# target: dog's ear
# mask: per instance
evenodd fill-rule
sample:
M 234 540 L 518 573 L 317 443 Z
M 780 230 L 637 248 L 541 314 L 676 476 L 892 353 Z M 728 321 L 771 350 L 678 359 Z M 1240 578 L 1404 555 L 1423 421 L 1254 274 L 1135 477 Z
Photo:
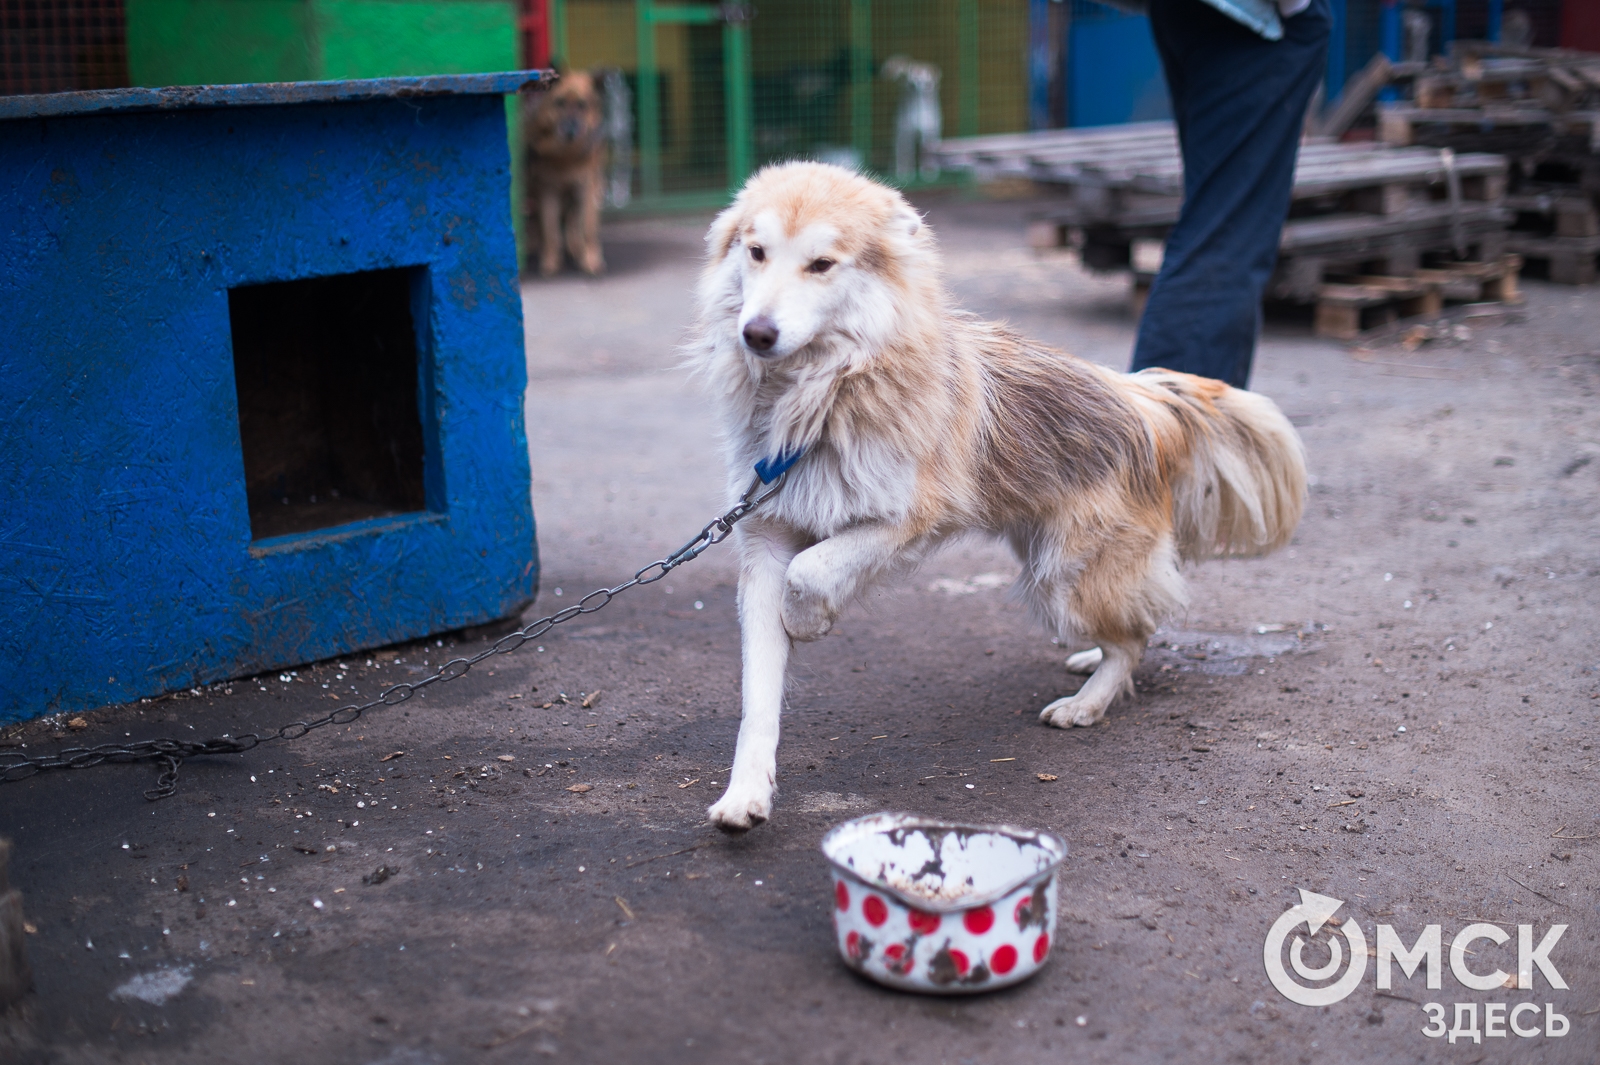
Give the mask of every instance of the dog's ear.
M 736 203 L 717 215 L 706 235 L 708 257 L 713 262 L 719 262 L 726 258 L 736 237 L 743 214 Z

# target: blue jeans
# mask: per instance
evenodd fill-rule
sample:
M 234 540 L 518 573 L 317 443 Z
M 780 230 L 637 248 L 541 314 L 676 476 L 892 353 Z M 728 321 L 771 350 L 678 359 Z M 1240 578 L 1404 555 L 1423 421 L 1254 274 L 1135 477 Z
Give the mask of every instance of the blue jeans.
M 1284 37 L 1270 43 L 1200 0 L 1150 0 L 1148 13 L 1171 96 L 1184 165 L 1184 205 L 1167 242 L 1163 264 L 1150 292 L 1134 350 L 1132 370 L 1159 367 L 1219 379 L 1239 388 L 1247 387 L 1259 328 L 1263 293 L 1276 262 L 1281 230 L 1288 212 L 1300 135 L 1306 107 L 1324 71 L 1330 28 L 1327 0 L 1314 0 L 1305 11 L 1284 20 Z

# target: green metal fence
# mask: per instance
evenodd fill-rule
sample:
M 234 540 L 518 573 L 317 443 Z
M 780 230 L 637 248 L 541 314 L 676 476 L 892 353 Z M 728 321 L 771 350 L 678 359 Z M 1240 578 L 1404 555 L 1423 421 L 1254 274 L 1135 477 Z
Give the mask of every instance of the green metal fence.
M 687 47 L 686 89 L 691 98 L 689 127 L 681 138 L 688 149 L 677 162 L 676 184 L 718 184 L 722 174 L 745 174 L 750 169 L 750 45 L 747 8 L 692 4 L 661 4 L 651 0 L 635 0 L 636 82 L 639 196 L 647 201 L 666 192 L 667 168 L 664 154 L 661 67 L 656 41 L 664 29 L 681 27 Z
M 758 4 L 669 3 L 662 0 L 551 0 L 553 48 L 557 61 L 576 68 L 610 67 L 623 72 L 636 105 L 633 205 L 650 208 L 720 203 L 759 165 L 792 157 L 825 158 L 894 177 L 896 132 L 907 106 L 908 82 L 885 76 L 909 65 L 938 80 L 936 97 L 945 135 L 966 135 L 1026 129 L 1028 0 L 763 0 Z
M 924 105 L 934 102 L 945 136 L 1027 129 L 1029 0 L 728 0 L 545 0 L 554 59 L 571 67 L 620 71 L 613 100 L 631 100 L 616 128 L 627 159 L 611 184 L 636 206 L 650 209 L 719 204 L 761 164 L 791 158 L 820 158 L 856 166 L 907 184 L 927 179 L 906 166 L 908 136 L 903 130 L 918 77 Z M 127 0 L 128 60 L 134 84 L 154 85 L 479 71 L 519 65 L 516 0 Z M 920 129 L 930 129 L 925 105 Z

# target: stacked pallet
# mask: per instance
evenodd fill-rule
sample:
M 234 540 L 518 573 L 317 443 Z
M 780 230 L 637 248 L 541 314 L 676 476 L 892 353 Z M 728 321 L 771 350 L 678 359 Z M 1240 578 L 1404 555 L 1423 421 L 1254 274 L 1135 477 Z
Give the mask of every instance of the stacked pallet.
M 1507 208 L 1515 215 L 1507 247 L 1547 266 L 1551 281 L 1581 285 L 1596 280 L 1600 245 L 1600 54 L 1567 50 L 1499 47 L 1478 42 L 1457 42 L 1451 56 L 1416 78 L 1412 101 L 1379 108 L 1379 133 L 1383 142 L 1396 146 L 1427 145 L 1459 151 L 1492 151 L 1508 155 L 1511 165 Z
M 1507 235 L 1507 246 L 1525 257 L 1543 262 L 1550 281 L 1579 286 L 1597 280 L 1597 261 L 1600 257 L 1600 216 L 1593 197 L 1574 193 L 1545 185 L 1508 198 L 1507 207 L 1515 213 L 1517 223 Z
M 1511 285 L 1495 291 L 1515 293 L 1515 261 L 1505 258 L 1506 162 L 1499 156 L 1415 147 L 1397 148 L 1371 143 L 1344 144 L 1323 140 L 1303 144 L 1296 170 L 1290 215 L 1281 234 L 1279 264 L 1267 292 L 1271 298 L 1329 306 L 1317 319 L 1328 331 L 1350 316 L 1334 309 L 1359 301 L 1362 310 L 1387 307 L 1398 313 L 1437 311 L 1432 293 L 1446 294 L 1450 288 L 1422 278 L 1422 269 L 1470 261 L 1474 270 L 1511 274 Z M 1156 122 L 1083 130 L 1062 130 L 944 141 L 935 152 L 944 168 L 969 171 L 981 180 L 1004 176 L 1026 177 L 1061 197 L 1034 228 L 1034 244 L 1070 244 L 1080 249 L 1085 266 L 1097 270 L 1133 269 L 1136 245 L 1163 240 L 1178 217 L 1182 199 L 1182 164 L 1172 123 Z M 1152 273 L 1135 268 L 1134 300 L 1139 303 Z M 1411 285 L 1385 289 L 1370 282 L 1375 275 Z
M 1402 318 L 1439 318 L 1446 300 L 1467 303 L 1520 303 L 1521 299 L 1518 283 L 1521 258 L 1509 253 L 1492 262 L 1458 263 L 1434 269 L 1420 269 L 1407 276 L 1358 276 L 1341 283 L 1325 283 L 1321 288 L 1314 315 L 1317 334 L 1340 339 L 1354 339 L 1365 331 L 1386 326 Z

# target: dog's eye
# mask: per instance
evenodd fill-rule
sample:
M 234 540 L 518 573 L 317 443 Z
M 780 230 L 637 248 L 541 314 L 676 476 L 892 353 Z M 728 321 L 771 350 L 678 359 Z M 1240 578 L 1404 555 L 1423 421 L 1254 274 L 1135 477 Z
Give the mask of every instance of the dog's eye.
M 816 274 L 821 274 L 827 272 L 831 267 L 835 265 L 835 261 L 827 258 L 819 258 L 810 263 L 808 267 L 808 272 Z
M 751 258 L 758 262 L 764 261 L 765 255 L 764 249 L 759 245 L 751 245 L 749 251 Z

